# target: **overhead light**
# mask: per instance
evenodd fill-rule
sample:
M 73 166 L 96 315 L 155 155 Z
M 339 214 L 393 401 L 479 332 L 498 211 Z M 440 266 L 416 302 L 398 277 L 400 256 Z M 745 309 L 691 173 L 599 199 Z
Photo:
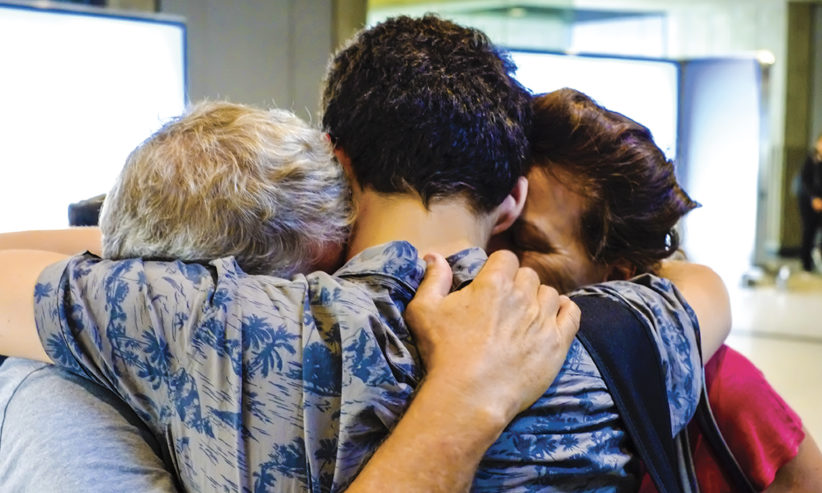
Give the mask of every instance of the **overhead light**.
M 776 61 L 775 55 L 771 51 L 767 50 L 758 50 L 756 53 L 756 58 L 760 64 L 765 65 L 773 65 Z
M 527 11 L 525 8 L 521 7 L 513 7 L 508 10 L 508 13 L 509 17 L 518 18 L 526 17 Z

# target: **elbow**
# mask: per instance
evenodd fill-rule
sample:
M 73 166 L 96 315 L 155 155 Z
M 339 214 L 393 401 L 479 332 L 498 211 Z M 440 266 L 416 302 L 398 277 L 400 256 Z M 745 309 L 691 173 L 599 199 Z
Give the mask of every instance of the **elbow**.
M 720 324 L 719 331 L 723 340 L 729 335 L 732 327 L 732 312 L 729 292 L 724 282 L 718 274 L 709 268 L 708 268 L 713 275 L 718 301 L 718 309 L 721 313 L 717 318 Z
M 701 274 L 700 284 L 704 287 L 702 312 L 698 316 L 703 335 L 703 349 L 707 360 L 724 342 L 732 330 L 732 312 L 729 292 L 722 278 L 712 269 L 706 266 L 700 266 Z

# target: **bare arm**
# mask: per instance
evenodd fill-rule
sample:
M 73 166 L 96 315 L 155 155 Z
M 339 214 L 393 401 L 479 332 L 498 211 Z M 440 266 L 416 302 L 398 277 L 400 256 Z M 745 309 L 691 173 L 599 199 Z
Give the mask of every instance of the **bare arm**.
M 33 250 L 0 250 L 0 270 L 3 274 L 0 278 L 0 354 L 34 359 L 50 363 L 51 361 L 44 351 L 36 330 L 34 315 L 34 295 L 36 282 L 43 269 L 49 265 L 65 258 L 63 254 Z
M 764 491 L 768 493 L 780 493 L 784 492 L 801 493 L 809 493 L 818 491 L 822 481 L 822 453 L 810 434 L 805 429 L 805 437 L 799 447 L 797 455 L 790 461 L 779 469 L 773 483 Z
M 557 295 L 556 290 L 539 285 L 536 274 L 531 269 L 518 269 L 518 261 L 509 251 L 492 254 L 480 275 L 465 289 L 446 296 L 451 280 L 450 269 L 442 257 L 436 256 L 431 261 L 424 281 L 406 313 L 429 373 L 403 418 L 348 490 L 353 492 L 380 491 L 388 484 L 393 491 L 415 491 L 438 492 L 467 491 L 482 456 L 516 414 L 527 407 L 548 388 L 561 367 L 579 324 L 579 309 L 566 297 Z
M 0 272 L 4 273 L 0 280 L 0 354 L 51 362 L 43 349 L 36 331 L 34 319 L 34 289 L 37 279 L 44 268 L 70 254 L 81 253 L 87 250 L 97 252 L 101 251 L 101 233 L 98 227 L 77 227 L 60 230 L 37 230 L 6 233 L 0 233 Z
M 76 227 L 59 230 L 38 230 L 4 233 L 0 233 L 0 250 L 11 249 L 28 249 L 41 250 L 62 253 L 68 255 L 83 253 L 88 250 L 97 253 L 101 252 L 101 233 L 98 227 Z
M 700 327 L 702 345 L 703 361 L 707 362 L 722 344 L 729 333 L 731 328 L 731 313 L 729 295 L 721 278 L 710 268 L 702 265 L 681 261 L 665 261 L 659 271 L 660 276 L 670 279 L 679 290 L 696 314 Z

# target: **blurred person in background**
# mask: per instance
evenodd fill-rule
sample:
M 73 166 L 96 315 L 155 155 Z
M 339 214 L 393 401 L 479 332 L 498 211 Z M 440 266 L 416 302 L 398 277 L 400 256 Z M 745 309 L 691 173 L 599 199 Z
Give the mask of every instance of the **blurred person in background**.
M 815 267 L 812 253 L 814 248 L 821 245 L 817 240 L 817 235 L 822 229 L 822 133 L 817 139 L 813 148 L 806 158 L 800 173 L 798 196 L 800 213 L 802 224 L 801 257 L 803 271 L 813 272 Z

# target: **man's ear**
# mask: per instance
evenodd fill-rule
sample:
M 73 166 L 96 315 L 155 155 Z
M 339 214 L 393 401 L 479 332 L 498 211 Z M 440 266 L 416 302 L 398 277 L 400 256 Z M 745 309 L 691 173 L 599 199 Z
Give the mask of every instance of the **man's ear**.
M 343 168 L 344 171 L 349 180 L 353 180 L 354 176 L 350 158 L 344 150 L 340 147 L 336 146 L 333 151 L 335 156 L 337 160 Z
M 348 182 L 351 188 L 355 198 L 362 190 L 356 177 L 353 171 L 353 168 L 351 160 L 347 153 L 341 147 L 337 146 L 334 150 L 335 157 L 342 167 Z
M 494 225 L 491 234 L 497 234 L 508 229 L 520 215 L 524 207 L 528 189 L 528 183 L 527 178 L 523 177 L 519 177 L 513 188 L 500 205 L 495 209 L 496 217 Z

